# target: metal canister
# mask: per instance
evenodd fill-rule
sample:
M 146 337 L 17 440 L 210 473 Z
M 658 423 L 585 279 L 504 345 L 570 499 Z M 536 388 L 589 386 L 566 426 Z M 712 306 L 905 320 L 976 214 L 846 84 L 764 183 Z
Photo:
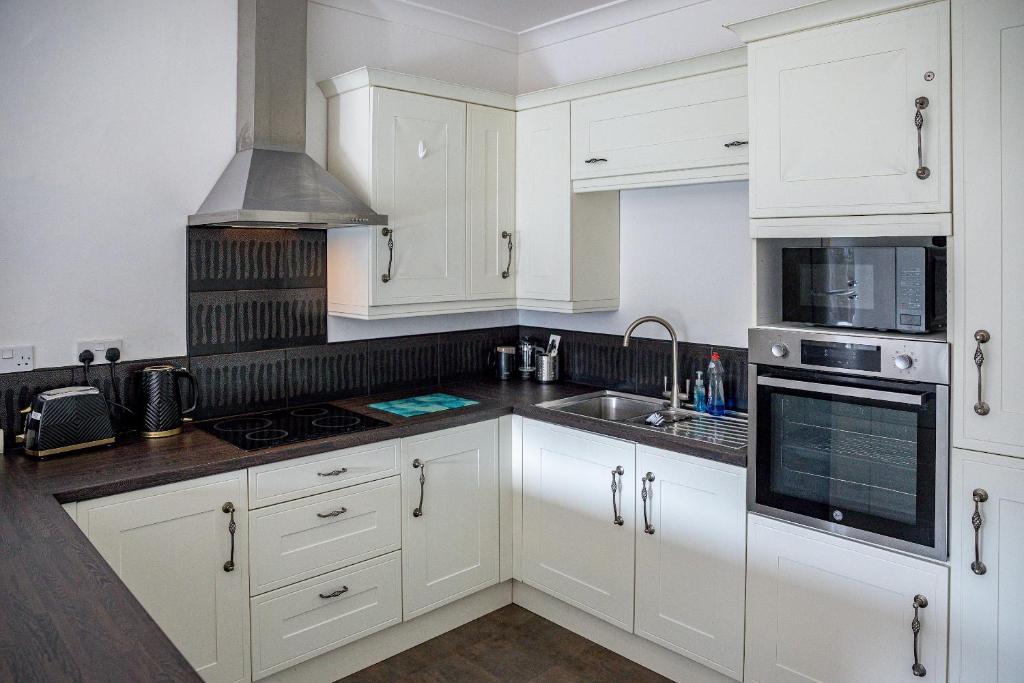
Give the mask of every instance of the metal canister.
M 559 370 L 559 356 L 556 354 L 550 354 L 538 351 L 535 355 L 535 365 L 534 380 L 540 383 L 549 383 L 558 381 L 560 375 Z

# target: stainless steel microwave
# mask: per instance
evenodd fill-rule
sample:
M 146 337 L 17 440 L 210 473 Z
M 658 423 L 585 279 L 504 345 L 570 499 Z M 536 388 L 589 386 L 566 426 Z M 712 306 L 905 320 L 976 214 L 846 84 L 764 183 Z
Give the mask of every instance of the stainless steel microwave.
M 946 260 L 944 247 L 823 247 L 783 249 L 783 321 L 794 323 L 915 333 L 925 333 L 943 329 L 946 325 Z

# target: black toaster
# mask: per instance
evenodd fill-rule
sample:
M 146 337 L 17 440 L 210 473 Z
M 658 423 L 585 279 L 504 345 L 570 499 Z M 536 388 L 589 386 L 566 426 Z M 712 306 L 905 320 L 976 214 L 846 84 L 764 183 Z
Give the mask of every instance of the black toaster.
M 16 441 L 23 443 L 26 455 L 38 458 L 111 444 L 115 441 L 113 428 L 106 398 L 97 388 L 90 386 L 75 386 L 44 391 L 36 396 L 29 407 L 22 411 L 25 416 L 23 434 L 17 436 Z

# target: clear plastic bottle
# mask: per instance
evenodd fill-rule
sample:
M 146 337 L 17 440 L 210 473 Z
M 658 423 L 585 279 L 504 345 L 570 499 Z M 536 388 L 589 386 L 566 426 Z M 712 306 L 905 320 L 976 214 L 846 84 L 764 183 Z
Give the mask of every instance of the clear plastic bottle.
M 706 395 L 702 371 L 697 371 L 694 389 L 694 410 L 701 412 L 706 412 L 707 408 Z
M 708 368 L 707 412 L 712 415 L 723 415 L 725 402 L 724 395 L 724 387 L 723 383 L 724 371 L 721 361 L 720 356 L 717 352 L 713 352 L 711 358 Z

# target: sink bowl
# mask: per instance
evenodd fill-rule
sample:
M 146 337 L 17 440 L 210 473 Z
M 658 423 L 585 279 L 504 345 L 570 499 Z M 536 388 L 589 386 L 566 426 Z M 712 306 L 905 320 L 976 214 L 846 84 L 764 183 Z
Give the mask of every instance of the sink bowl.
M 650 414 L 665 407 L 667 403 L 656 399 L 633 396 L 609 391 L 604 391 L 538 404 L 541 407 L 593 418 L 616 422 L 622 422 Z

